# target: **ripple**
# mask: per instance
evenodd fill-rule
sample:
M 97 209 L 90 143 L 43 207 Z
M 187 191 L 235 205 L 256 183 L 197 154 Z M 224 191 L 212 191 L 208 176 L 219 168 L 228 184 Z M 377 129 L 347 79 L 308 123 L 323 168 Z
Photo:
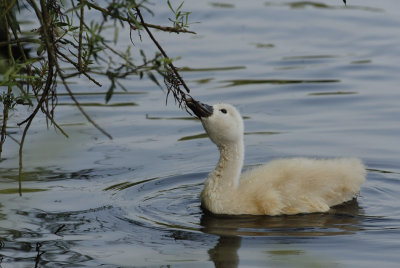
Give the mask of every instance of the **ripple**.
M 194 233 L 206 233 L 223 236 L 275 236 L 296 236 L 300 237 L 307 236 L 327 236 L 349 234 L 362 230 L 361 223 L 365 217 L 356 199 L 345 204 L 334 207 L 329 213 L 319 213 L 284 216 L 261 216 L 245 215 L 235 216 L 211 214 L 201 208 L 200 194 L 206 173 L 194 173 L 160 178 L 153 178 L 134 183 L 119 183 L 106 189 L 121 193 L 121 201 L 125 202 L 126 220 L 142 227 L 146 227 L 149 233 L 155 230 L 164 230 L 168 232 L 179 231 Z
M 195 174 L 173 176 L 165 178 L 156 178 L 148 179 L 138 183 L 127 184 L 119 184 L 124 191 L 124 200 L 129 203 L 126 208 L 128 212 L 127 218 L 136 222 L 139 222 L 152 228 L 156 228 L 160 227 L 192 231 L 200 231 L 199 219 L 202 213 L 200 206 L 200 199 L 199 195 L 202 188 L 203 180 L 207 173 L 199 173 Z

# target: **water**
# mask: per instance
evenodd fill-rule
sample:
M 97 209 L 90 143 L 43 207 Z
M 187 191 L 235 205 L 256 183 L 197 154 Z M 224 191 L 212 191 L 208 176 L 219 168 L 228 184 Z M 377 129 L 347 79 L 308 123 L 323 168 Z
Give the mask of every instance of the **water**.
M 185 1 L 186 9 L 192 11 L 192 21 L 202 22 L 191 26 L 197 35 L 177 35 L 155 33 L 171 57 L 183 56 L 176 65 L 189 67 L 192 71 L 181 72 L 196 98 L 207 103 L 223 101 L 236 105 L 245 117 L 246 168 L 275 158 L 296 156 L 321 157 L 360 156 L 369 168 L 367 180 L 357 201 L 332 209 L 329 213 L 278 217 L 248 216 L 227 217 L 211 215 L 201 209 L 199 196 L 204 178 L 213 169 L 218 157 L 216 148 L 204 135 L 201 125 L 171 103 L 164 105 L 165 94 L 149 81 L 128 80 L 124 83 L 131 93 L 114 95 L 110 107 L 84 106 L 89 114 L 115 138 L 110 140 L 98 133 L 76 110 L 67 96 L 60 96 L 57 119 L 70 136 L 69 140 L 50 129 L 46 132 L 44 118 L 39 118 L 31 130 L 25 146 L 23 196 L 17 196 L 17 146 L 9 141 L 5 149 L 5 158 L 0 167 L 0 243 L 1 267 L 99 267 L 188 267 L 397 267 L 400 262 L 400 211 L 398 207 L 400 190 L 400 144 L 398 75 L 400 71 L 400 12 L 396 1 L 349 1 L 346 9 L 339 0 L 313 2 L 276 1 L 226 2 Z M 83 80 L 73 86 L 83 104 L 103 104 L 104 96 L 93 94 L 94 89 Z M 156 11 L 159 16 L 151 19 L 155 23 L 165 23 L 168 8 L 160 4 Z M 150 47 L 149 39 L 144 38 L 143 47 Z M 16 118 L 25 116 L 22 112 L 15 111 Z

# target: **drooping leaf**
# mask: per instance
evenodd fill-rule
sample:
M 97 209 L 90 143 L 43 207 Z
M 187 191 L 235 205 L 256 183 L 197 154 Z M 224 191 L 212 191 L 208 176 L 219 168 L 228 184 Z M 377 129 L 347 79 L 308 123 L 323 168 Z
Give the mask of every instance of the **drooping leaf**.
M 156 84 L 162 89 L 162 86 L 161 85 L 156 78 L 153 73 L 149 72 L 147 72 L 147 76 Z
M 106 103 L 108 103 L 112 96 L 114 92 L 115 86 L 116 88 L 115 84 L 115 81 L 113 77 L 109 76 L 111 84 L 106 94 L 105 99 Z

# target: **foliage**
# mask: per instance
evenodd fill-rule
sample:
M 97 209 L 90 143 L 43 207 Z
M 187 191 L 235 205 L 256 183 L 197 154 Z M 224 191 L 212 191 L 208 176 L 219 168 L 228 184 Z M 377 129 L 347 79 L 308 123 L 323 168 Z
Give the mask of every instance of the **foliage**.
M 175 18 L 174 19 L 170 18 L 168 19 L 173 23 L 174 27 L 175 27 L 179 29 L 187 29 L 189 25 L 189 14 L 190 16 L 191 12 L 186 12 L 181 10 L 184 3 L 183 1 L 175 10 L 172 6 L 169 0 L 167 2 L 170 9 L 175 16 Z
M 116 88 L 125 90 L 120 81 L 129 76 L 147 77 L 161 87 L 155 74 L 161 75 L 167 85 L 168 93 L 172 93 L 181 106 L 186 94 L 179 88 L 183 85 L 187 93 L 189 90 L 165 52 L 151 33 L 150 28 L 173 33 L 194 33 L 188 30 L 188 19 L 190 12 L 182 11 L 183 2 L 175 10 L 169 1 L 167 3 L 174 17 L 170 19 L 172 26 L 163 26 L 146 23 L 140 11 L 145 11 L 152 14 L 151 7 L 147 0 L 106 0 L 102 1 L 82 0 L 78 1 L 36 0 L 23 1 L 13 0 L 0 0 L 0 101 L 2 106 L 0 152 L 0 162 L 3 145 L 7 137 L 14 139 L 7 131 L 7 125 L 10 110 L 23 105 L 32 106 L 32 111 L 28 117 L 16 125 L 24 127 L 20 143 L 20 173 L 22 168 L 22 149 L 27 132 L 35 116 L 40 112 L 45 115 L 48 123 L 53 125 L 66 136 L 68 136 L 57 123 L 54 118 L 57 102 L 57 87 L 63 86 L 80 111 L 94 126 L 107 136 L 112 137 L 93 121 L 80 105 L 69 85 L 71 81 L 84 76 L 97 86 L 101 86 L 100 77 L 107 77 L 110 85 L 105 95 L 106 103 L 110 100 Z M 121 51 L 116 48 L 119 27 L 129 27 L 131 36 L 136 32 L 140 38 L 143 30 L 151 37 L 158 51 L 150 58 L 141 50 L 139 58 L 132 56 L 131 46 Z M 17 13 L 27 10 L 34 15 L 30 24 L 31 28 L 21 31 Z M 114 30 L 114 36 L 109 37 L 110 30 Z

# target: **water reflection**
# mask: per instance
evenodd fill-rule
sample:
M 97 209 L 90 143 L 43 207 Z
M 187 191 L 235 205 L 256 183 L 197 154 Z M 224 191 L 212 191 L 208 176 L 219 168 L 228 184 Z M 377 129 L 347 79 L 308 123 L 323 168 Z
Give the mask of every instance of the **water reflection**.
M 259 254 L 277 263 L 293 261 L 300 256 L 300 260 L 306 264 L 317 262 L 325 265 L 326 263 L 314 258 L 306 249 L 298 246 L 300 241 L 307 241 L 311 238 L 333 239 L 337 237 L 353 237 L 366 229 L 376 229 L 389 219 L 383 217 L 365 216 L 364 210 L 355 199 L 345 204 L 332 208 L 329 213 L 323 213 L 283 216 L 253 216 L 249 215 L 233 216 L 211 214 L 200 207 L 200 193 L 206 173 L 194 173 L 165 177 L 154 177 L 149 179 L 120 181 L 103 187 L 103 191 L 97 199 L 87 204 L 87 209 L 65 208 L 65 212 L 52 212 L 26 208 L 26 204 L 6 216 L 5 221 L 19 221 L 19 228 L 8 227 L 0 232 L 0 240 L 4 241 L 2 253 L 7 262 L 14 260 L 27 265 L 34 263 L 37 254 L 42 252 L 40 264 L 53 260 L 63 265 L 69 265 L 79 260 L 89 265 L 108 262 L 110 257 L 119 254 L 126 256 L 127 251 L 137 252 L 152 249 L 147 257 L 156 256 L 167 261 L 168 256 L 173 256 L 178 261 L 189 261 L 196 254 L 206 254 L 216 267 L 239 267 L 251 257 L 251 253 L 245 251 L 252 248 Z M 70 197 L 71 192 L 53 194 L 49 191 L 44 193 L 42 198 L 48 203 L 53 199 L 64 206 L 73 204 L 82 208 L 82 204 Z M 61 175 L 57 174 L 59 178 L 78 178 L 82 182 L 95 177 L 105 176 L 106 171 L 88 170 Z M 366 191 L 369 197 L 395 197 L 395 192 L 389 192 L 386 188 L 367 187 Z M 130 253 L 131 258 L 119 260 L 115 257 L 114 262 L 124 266 L 132 264 L 132 259 L 140 258 L 140 253 Z M 110 204 L 107 193 L 116 201 L 115 206 Z M 108 174 L 117 174 L 122 171 L 109 169 Z M 383 181 L 380 176 L 371 182 Z M 395 181 L 387 180 L 388 185 L 394 185 Z M 35 248 L 38 242 L 41 246 L 38 252 Z M 375 172 L 382 175 L 394 173 Z M 43 180 L 42 183 L 49 184 L 50 180 Z M 105 201 L 103 206 L 98 206 L 101 201 Z M 380 192 L 372 193 L 373 189 Z M 146 265 L 152 262 L 142 262 Z
M 122 182 L 109 186 L 105 190 L 112 191 L 121 199 L 128 201 L 125 210 L 128 214 L 124 220 L 130 222 L 132 231 L 136 234 L 131 243 L 141 243 L 157 250 L 158 246 L 163 247 L 162 242 L 159 246 L 152 244 L 148 246 L 145 237 L 150 235 L 156 240 L 158 235 L 165 236 L 176 241 L 189 241 L 193 247 L 206 247 L 207 253 L 216 267 L 238 267 L 241 260 L 238 252 L 242 245 L 243 239 L 256 238 L 272 239 L 277 244 L 283 243 L 287 245 L 296 244 L 299 239 L 353 235 L 362 230 L 363 212 L 356 199 L 346 203 L 332 208 L 329 213 L 322 213 L 282 216 L 262 216 L 242 215 L 238 216 L 216 215 L 210 213 L 200 207 L 200 193 L 206 173 L 196 173 L 162 178 L 157 177 L 136 182 Z M 272 250 L 271 254 L 275 256 L 281 254 L 295 254 L 291 251 L 282 250 Z M 216 241 L 212 238 L 218 237 Z M 137 234 L 140 229 L 140 235 Z
M 338 91 L 334 92 L 319 92 L 309 93 L 308 96 L 320 96 L 337 95 L 349 95 L 358 94 L 358 92 L 348 91 Z
M 357 200 L 355 199 L 347 203 L 333 208 L 329 213 L 317 213 L 300 215 L 278 216 L 253 216 L 249 215 L 243 216 L 218 216 L 208 213 L 204 213 L 201 219 L 202 231 L 223 236 L 291 236 L 295 237 L 302 236 L 325 236 L 350 234 L 359 231 L 360 211 Z
M 308 80 L 303 80 L 283 79 L 237 79 L 233 80 L 225 80 L 220 82 L 223 83 L 227 83 L 224 87 L 230 87 L 241 86 L 257 84 L 268 84 L 277 85 L 296 84 L 308 84 L 329 83 L 339 83 L 340 81 L 341 80 L 334 79 L 330 79 Z
M 220 236 L 219 240 L 215 247 L 209 250 L 208 253 L 216 268 L 231 268 L 238 267 L 239 261 L 239 257 L 237 252 L 240 247 L 241 243 L 241 237 L 237 236 Z
M 262 236 L 271 237 L 278 241 L 283 239 L 285 242 L 290 244 L 290 239 L 294 240 L 298 237 L 314 237 L 344 235 L 349 235 L 361 230 L 360 225 L 360 208 L 356 199 L 351 200 L 353 201 L 335 207 L 328 213 L 319 213 L 299 215 L 281 216 L 253 216 L 249 215 L 237 216 L 218 216 L 205 211 L 201 218 L 200 224 L 203 232 L 210 234 L 218 235 L 219 239 L 215 246 L 208 251 L 209 257 L 214 263 L 215 267 L 238 267 L 239 259 L 238 251 L 241 247 L 242 237 L 258 237 Z M 300 251 L 267 251 L 271 254 L 298 255 Z
M 287 3 L 283 3 L 269 2 L 265 3 L 266 6 L 287 6 L 291 8 L 292 9 L 304 9 L 310 7 L 318 9 L 349 9 L 366 11 L 373 12 L 384 12 L 385 10 L 383 9 L 365 6 L 359 6 L 353 5 L 349 2 L 347 6 L 342 5 L 338 0 L 338 5 L 328 5 L 324 3 L 319 2 L 305 1 L 294 1 L 292 2 Z

